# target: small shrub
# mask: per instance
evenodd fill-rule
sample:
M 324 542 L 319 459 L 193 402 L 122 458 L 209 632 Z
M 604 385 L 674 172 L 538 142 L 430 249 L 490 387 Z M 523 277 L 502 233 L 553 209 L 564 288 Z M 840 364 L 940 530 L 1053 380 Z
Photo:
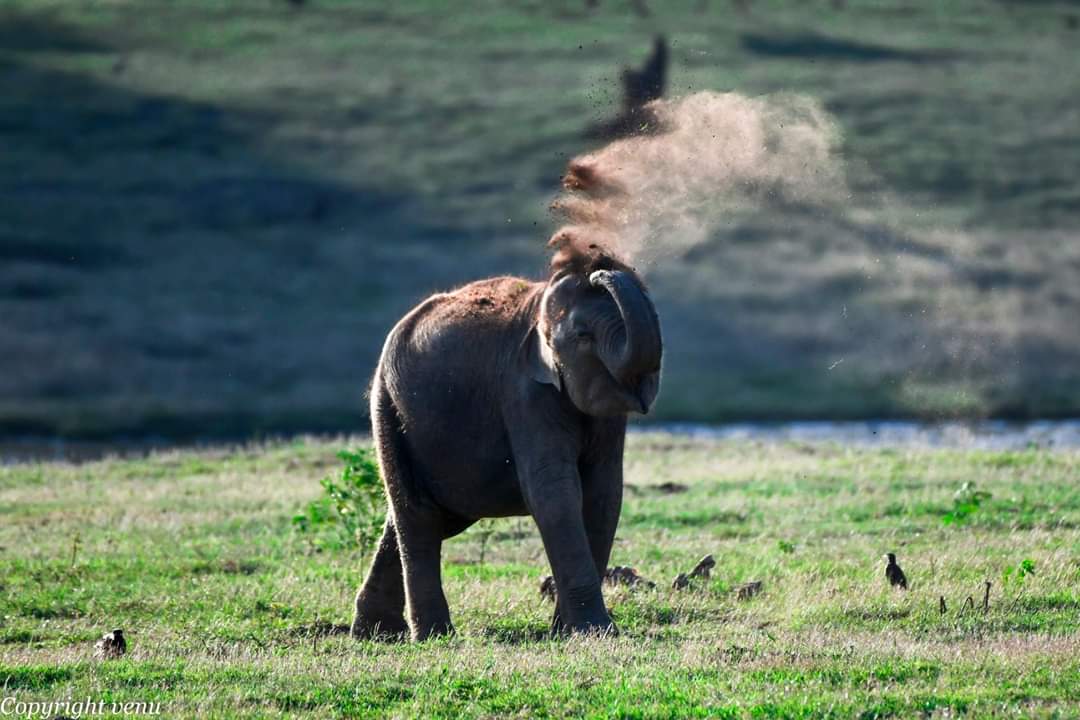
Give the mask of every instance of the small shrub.
M 337 456 L 345 463 L 338 479 L 328 477 L 321 480 L 324 496 L 312 502 L 291 520 L 300 532 L 318 534 L 322 546 L 341 548 L 356 547 L 364 555 L 368 554 L 380 537 L 385 515 L 385 501 L 382 483 L 374 454 L 370 449 L 342 450 Z
M 483 519 L 478 523 L 474 532 L 479 541 L 479 557 L 478 562 L 481 566 L 485 565 L 487 546 L 489 541 L 496 530 L 495 519 Z
M 992 498 L 992 494 L 986 491 L 977 490 L 974 484 L 969 481 L 964 483 L 954 495 L 953 502 L 953 509 L 943 516 L 943 522 L 947 525 L 960 524 L 969 519 L 971 515 L 977 511 L 983 502 Z
M 1018 565 L 1006 567 L 1003 571 L 1002 576 L 1002 583 L 1004 587 L 1015 586 L 1018 590 L 1023 588 L 1026 577 L 1035 574 L 1035 562 L 1028 558 L 1021 561 Z

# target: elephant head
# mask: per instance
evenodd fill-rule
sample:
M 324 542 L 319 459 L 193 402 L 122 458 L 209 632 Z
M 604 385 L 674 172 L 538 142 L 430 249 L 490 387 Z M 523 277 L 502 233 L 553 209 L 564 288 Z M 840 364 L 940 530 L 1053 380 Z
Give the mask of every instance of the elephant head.
M 656 310 L 640 278 L 628 266 L 612 261 L 597 266 L 578 268 L 556 273 L 549 282 L 541 299 L 539 319 L 531 340 L 533 377 L 565 391 L 578 410 L 590 416 L 612 416 L 632 412 L 647 414 L 658 393 L 662 355 L 662 338 Z

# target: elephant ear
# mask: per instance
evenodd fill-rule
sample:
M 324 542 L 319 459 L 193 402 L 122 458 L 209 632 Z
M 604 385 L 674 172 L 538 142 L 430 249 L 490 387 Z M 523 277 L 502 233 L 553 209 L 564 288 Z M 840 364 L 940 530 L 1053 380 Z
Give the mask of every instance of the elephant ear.
M 526 360 L 527 372 L 532 379 L 540 383 L 553 385 L 557 390 L 561 390 L 561 377 L 555 362 L 552 350 L 535 326 L 530 332 L 526 345 Z

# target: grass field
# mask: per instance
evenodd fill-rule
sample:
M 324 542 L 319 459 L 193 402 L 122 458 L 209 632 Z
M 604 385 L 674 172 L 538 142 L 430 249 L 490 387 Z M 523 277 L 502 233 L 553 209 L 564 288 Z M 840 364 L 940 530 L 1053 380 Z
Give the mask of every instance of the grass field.
M 244 435 L 256 430 L 354 430 L 362 425 L 363 391 L 386 331 L 406 309 L 432 291 L 496 273 L 542 274 L 552 221 L 545 212 L 567 158 L 593 147 L 584 130 L 617 112 L 620 68 L 641 62 L 658 31 L 671 40 L 671 95 L 701 90 L 808 93 L 837 119 L 852 196 L 850 206 L 829 211 L 779 206 L 734 215 L 691 255 L 646 268 L 664 323 L 668 352 L 658 417 L 676 419 L 980 415 L 1065 416 L 1080 410 L 1080 353 L 1074 321 L 1080 312 L 1080 181 L 1080 60 L 1076 3 L 871 1 L 656 2 L 650 17 L 640 17 L 630 1 L 606 0 L 589 12 L 583 2 L 374 3 L 309 0 L 299 8 L 284 0 L 9 0 L 0 11 L 0 305 L 0 432 L 110 437 L 117 434 Z
M 394 716 L 845 717 L 982 716 L 1077 717 L 1080 711 L 1080 454 L 1037 450 L 1018 452 L 852 450 L 833 445 L 717 443 L 651 433 L 630 438 L 626 500 L 612 562 L 631 565 L 659 584 L 655 590 L 606 589 L 606 599 L 623 634 L 617 639 L 548 640 L 544 634 L 551 608 L 536 592 L 547 571 L 535 530 L 527 519 L 496 521 L 481 555 L 481 534 L 474 527 L 444 549 L 444 578 L 458 636 L 421 645 L 360 643 L 331 631 L 347 621 L 361 563 L 356 553 L 320 551 L 291 525 L 291 516 L 321 492 L 317 480 L 338 470 L 334 450 L 365 441 L 312 441 L 176 452 L 83 464 L 29 464 L 0 467 L 0 688 L 21 700 L 82 699 L 161 703 L 163 716 Z M 91 658 L 93 640 L 112 627 L 124 627 L 131 647 L 123 659 L 100 662 Z M 672 578 L 708 552 L 718 560 L 711 580 L 681 593 L 668 588 Z M 887 589 L 880 556 L 895 550 L 912 584 L 907 594 Z M 955 523 L 944 522 L 960 508 L 955 494 L 965 483 L 992 495 Z M 739 601 L 732 588 L 750 580 L 764 583 L 760 595 Z M 983 581 L 993 582 L 988 613 L 981 610 Z

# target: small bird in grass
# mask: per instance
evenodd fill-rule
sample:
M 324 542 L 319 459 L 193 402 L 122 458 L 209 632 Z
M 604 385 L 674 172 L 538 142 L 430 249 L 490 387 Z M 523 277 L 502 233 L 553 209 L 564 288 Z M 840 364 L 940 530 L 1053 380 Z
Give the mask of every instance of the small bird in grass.
M 740 585 L 735 588 L 737 600 L 749 600 L 762 591 L 763 587 L 763 581 L 751 581 Z
M 690 577 L 710 578 L 711 569 L 715 567 L 716 562 L 710 553 L 702 558 L 690 573 Z
M 116 629 L 104 635 L 95 643 L 94 654 L 95 658 L 100 659 L 113 659 L 118 658 L 125 654 L 127 649 L 127 644 L 122 629 Z
M 541 582 L 539 591 L 542 598 L 555 602 L 557 593 L 554 576 L 545 576 Z
M 632 588 L 643 587 L 652 589 L 656 587 L 656 583 L 641 576 L 636 569 L 628 566 L 619 566 L 617 565 L 606 570 L 603 576 L 603 581 L 611 585 L 624 585 Z
M 907 579 L 903 571 L 897 563 L 895 553 L 888 553 L 886 556 L 888 562 L 885 571 L 886 577 L 892 587 L 898 587 L 906 590 L 908 586 Z

